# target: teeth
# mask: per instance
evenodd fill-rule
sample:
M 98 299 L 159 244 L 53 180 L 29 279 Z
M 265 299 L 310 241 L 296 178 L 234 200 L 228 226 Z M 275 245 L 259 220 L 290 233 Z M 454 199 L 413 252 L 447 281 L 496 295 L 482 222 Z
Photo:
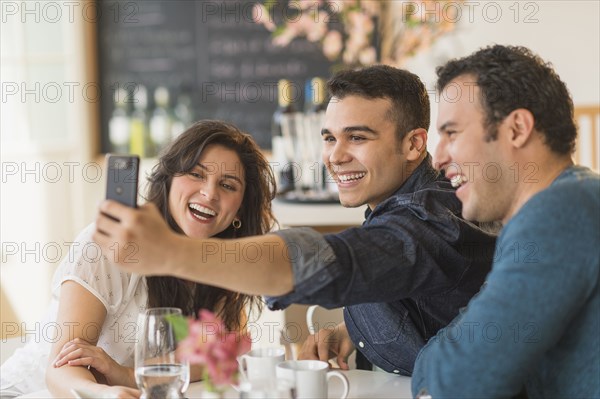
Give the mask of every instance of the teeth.
M 197 204 L 189 204 L 189 206 L 190 208 L 209 215 L 214 216 L 216 215 L 216 212 L 213 210 L 202 206 Z
M 339 180 L 343 182 L 349 182 L 347 181 L 357 180 L 365 176 L 366 174 L 364 171 L 363 173 L 351 174 L 342 175 L 338 175 Z
M 208 218 L 204 217 L 201 216 L 192 212 L 192 216 L 200 220 L 205 221 L 209 220 Z
M 450 182 L 453 188 L 457 188 L 459 187 L 466 182 L 467 182 L 467 178 L 465 176 L 461 175 L 454 175 L 450 181 Z

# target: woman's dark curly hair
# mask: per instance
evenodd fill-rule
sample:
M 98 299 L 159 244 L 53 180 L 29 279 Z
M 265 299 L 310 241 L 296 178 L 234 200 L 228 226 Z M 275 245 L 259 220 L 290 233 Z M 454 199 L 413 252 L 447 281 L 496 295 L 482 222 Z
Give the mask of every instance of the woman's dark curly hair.
M 271 230 L 276 222 L 270 206 L 276 192 L 275 180 L 269 164 L 250 135 L 243 132 L 233 125 L 222 121 L 203 120 L 193 124 L 172 143 L 161 155 L 159 161 L 148 178 L 148 186 L 146 199 L 156 205 L 171 228 L 178 233 L 184 234 L 170 213 L 168 199 L 173 177 L 189 173 L 196 166 L 203 151 L 208 145 L 220 145 L 236 152 L 243 166 L 245 174 L 245 189 L 241 207 L 237 217 L 243 222 L 239 230 L 230 226 L 215 237 L 230 238 L 265 234 Z M 246 308 L 261 307 L 261 301 L 259 297 L 240 294 L 223 289 L 166 276 L 147 277 L 149 307 L 177 307 L 182 309 L 184 314 L 196 316 L 201 308 L 217 311 L 229 330 L 244 328 L 243 312 Z

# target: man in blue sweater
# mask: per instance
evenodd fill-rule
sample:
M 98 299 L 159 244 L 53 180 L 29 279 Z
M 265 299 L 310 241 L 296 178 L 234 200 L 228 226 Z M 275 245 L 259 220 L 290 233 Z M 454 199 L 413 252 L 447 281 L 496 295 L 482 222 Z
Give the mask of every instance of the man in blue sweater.
M 493 267 L 482 290 L 450 325 L 438 333 L 421 351 L 416 361 L 412 383 L 414 394 L 429 394 L 432 398 L 481 397 L 493 398 L 514 396 L 526 388 L 527 397 L 600 398 L 600 308 L 599 279 L 600 261 L 598 247 L 600 240 L 600 177 L 586 168 L 574 165 L 571 158 L 577 134 L 570 94 L 551 66 L 525 48 L 498 46 L 483 49 L 465 58 L 451 61 L 438 69 L 438 88 L 441 98 L 437 125 L 441 140 L 434 156 L 438 165 L 458 189 L 456 194 L 463 204 L 463 216 L 470 220 L 484 221 L 501 220 L 504 226 L 497 243 Z

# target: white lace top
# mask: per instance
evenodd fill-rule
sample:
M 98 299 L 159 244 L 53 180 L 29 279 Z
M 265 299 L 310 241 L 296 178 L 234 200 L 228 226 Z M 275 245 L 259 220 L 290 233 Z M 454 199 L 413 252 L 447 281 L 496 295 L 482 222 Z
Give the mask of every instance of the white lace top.
M 147 296 L 147 288 L 143 277 L 120 271 L 107 257 L 100 254 L 100 248 L 91 239 L 95 225 L 90 225 L 82 231 L 75 241 L 53 277 L 52 289 L 53 295 L 47 315 L 36 330 L 40 332 L 32 335 L 30 341 L 24 347 L 17 350 L 0 368 L 0 396 L 8 396 L 29 393 L 45 388 L 45 372 L 52 343 L 58 341 L 58 334 L 69 334 L 73 327 L 56 324 L 60 288 L 63 282 L 70 280 L 78 283 L 95 296 L 106 308 L 107 313 L 97 345 L 103 348 L 108 355 L 121 364 L 129 367 L 133 367 L 135 338 L 138 330 L 138 314 L 146 310 Z

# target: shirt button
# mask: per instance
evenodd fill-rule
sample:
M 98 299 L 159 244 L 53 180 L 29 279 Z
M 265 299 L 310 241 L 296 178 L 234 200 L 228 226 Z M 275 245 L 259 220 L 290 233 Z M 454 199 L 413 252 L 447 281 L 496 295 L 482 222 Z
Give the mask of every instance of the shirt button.
M 360 348 L 364 348 L 365 345 L 364 344 L 362 341 L 358 341 L 360 342 L 358 343 Z
M 399 370 L 393 370 L 393 373 L 398 374 L 399 374 Z

